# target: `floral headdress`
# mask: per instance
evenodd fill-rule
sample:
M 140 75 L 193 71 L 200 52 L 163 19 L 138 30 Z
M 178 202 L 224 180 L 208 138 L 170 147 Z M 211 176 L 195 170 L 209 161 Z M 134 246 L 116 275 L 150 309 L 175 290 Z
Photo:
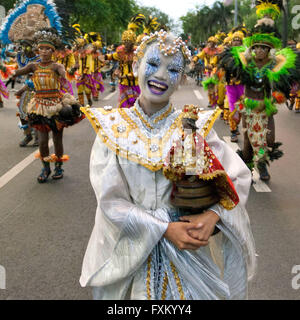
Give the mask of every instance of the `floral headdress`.
M 151 44 L 151 43 L 158 42 L 158 45 L 161 52 L 164 56 L 171 56 L 177 53 L 178 52 L 182 52 L 183 56 L 188 64 L 191 60 L 192 56 L 190 51 L 187 46 L 184 42 L 181 37 L 174 39 L 172 43 L 171 44 L 167 43 L 167 40 L 168 32 L 164 31 L 165 30 L 160 30 L 150 34 L 149 36 L 145 36 L 142 41 L 142 42 L 135 52 L 136 56 L 136 60 L 140 60 L 144 56 L 147 46 Z

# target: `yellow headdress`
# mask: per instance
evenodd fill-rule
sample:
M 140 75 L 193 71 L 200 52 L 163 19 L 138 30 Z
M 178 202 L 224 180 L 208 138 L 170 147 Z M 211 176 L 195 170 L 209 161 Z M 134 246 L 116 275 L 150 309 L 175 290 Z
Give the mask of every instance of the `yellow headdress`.
M 160 23 L 158 22 L 156 17 L 149 16 L 149 17 L 145 24 L 144 28 L 144 32 L 145 34 L 149 34 L 155 32 L 160 27 Z
M 79 35 L 82 35 L 82 32 L 80 28 L 82 27 L 78 24 L 73 24 L 72 27 L 73 28 L 76 30 Z
M 98 49 L 102 47 L 102 39 L 99 33 L 97 32 L 89 32 L 84 35 L 84 38 L 88 44 L 92 44 L 94 47 Z
M 230 36 L 227 36 L 224 40 L 223 42 L 225 46 L 226 45 L 227 45 L 231 43 L 232 39 Z
M 154 33 L 160 27 L 160 23 L 158 22 L 156 17 L 152 17 L 151 14 L 146 21 L 145 21 L 143 33 L 138 36 L 136 42 L 138 46 L 142 41 L 145 35 L 149 35 L 150 33 Z
M 130 42 L 135 43 L 136 41 L 136 37 L 137 39 L 135 32 L 131 30 L 127 30 L 123 32 L 122 37 L 122 42 Z
M 135 32 L 141 27 L 142 27 L 144 23 L 146 18 L 145 17 L 143 14 L 138 14 L 134 16 L 133 16 L 130 21 L 128 25 L 128 30 L 131 30 Z
M 77 38 L 75 41 L 78 47 L 84 47 L 86 44 L 86 40 L 83 38 Z
M 145 17 L 143 14 L 137 14 L 131 18 L 130 22 L 129 22 L 127 30 L 123 32 L 122 37 L 122 42 L 130 42 L 135 43 L 137 39 L 136 33 L 139 28 L 143 26 L 144 23 L 146 18 Z
M 218 41 L 216 37 L 212 36 L 208 38 L 207 42 L 219 43 L 218 42 Z
M 245 39 L 244 38 L 244 33 L 241 31 L 237 31 L 233 33 L 231 37 L 233 41 L 236 37 L 237 38 L 241 40 Z
M 300 41 L 296 46 L 297 50 L 300 50 Z
M 280 0 L 266 0 L 268 1 L 263 0 L 259 0 L 257 1 L 256 2 L 256 14 L 259 19 L 263 18 L 267 16 L 274 20 L 276 20 L 280 14 L 282 5 L 282 1 Z
M 218 42 L 222 43 L 226 37 L 227 36 L 226 33 L 220 31 L 215 35 L 215 39 L 216 38 Z

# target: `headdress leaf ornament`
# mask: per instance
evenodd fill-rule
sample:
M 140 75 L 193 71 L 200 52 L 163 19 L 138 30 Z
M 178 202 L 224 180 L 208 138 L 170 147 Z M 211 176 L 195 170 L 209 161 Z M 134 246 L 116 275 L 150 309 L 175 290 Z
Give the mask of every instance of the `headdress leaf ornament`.
M 59 14 L 58 16 L 57 8 L 53 0 L 25 0 L 25 1 L 17 3 L 16 6 L 5 19 L 1 27 L 0 32 L 0 39 L 3 44 L 10 44 L 19 40 L 27 38 L 28 39 L 32 39 L 35 32 L 40 29 L 47 27 L 51 27 L 57 30 L 58 33 L 61 34 L 63 28 Z M 36 19 L 31 19 L 30 24 L 28 24 L 29 20 L 27 17 L 29 16 L 28 12 L 35 10 L 36 14 L 37 14 Z M 42 20 L 38 15 L 43 16 Z

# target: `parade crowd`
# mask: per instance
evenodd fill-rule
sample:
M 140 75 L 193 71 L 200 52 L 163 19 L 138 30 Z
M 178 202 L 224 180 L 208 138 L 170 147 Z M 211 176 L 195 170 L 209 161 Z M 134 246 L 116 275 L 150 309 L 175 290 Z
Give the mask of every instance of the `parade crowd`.
M 70 159 L 64 152 L 63 133 L 66 128 L 78 124 L 85 118 L 90 121 L 97 134 L 91 155 L 90 177 L 98 202 L 95 225 L 84 260 L 80 284 L 92 286 L 95 299 L 227 299 L 247 298 L 247 282 L 255 274 L 255 250 L 248 217 L 245 207 L 251 183 L 251 170 L 257 168 L 261 180 L 270 181 L 268 165 L 283 156 L 280 142 L 275 139 L 275 117 L 278 104 L 285 104 L 291 111 L 300 112 L 300 43 L 291 40 L 284 49 L 275 22 L 281 11 L 282 1 L 256 1 L 257 23 L 252 31 L 243 25 L 209 36 L 205 43 L 193 48 L 159 24 L 156 18 L 138 13 L 130 18 L 127 30 L 123 31 L 119 44 L 104 44 L 100 31 L 84 32 L 79 24 L 73 24 L 66 29 L 57 13 L 54 1 L 27 0 L 19 3 L 8 14 L 0 29 L 0 108 L 5 108 L 5 101 L 14 93 L 18 100 L 16 108 L 20 128 L 25 133 L 19 147 L 27 147 L 31 142 L 40 149 L 36 157 L 41 161 L 42 169 L 37 178 L 39 183 L 46 183 L 52 172 L 51 164 L 55 164 L 52 179 L 62 179 L 64 175 L 63 163 Z M 169 98 L 188 73 L 207 91 L 209 103 L 204 111 L 197 106 L 186 105 L 180 110 L 174 110 Z M 233 144 L 243 137 L 243 150 L 236 154 L 218 138 L 212 126 L 219 116 L 227 124 Z M 93 103 L 99 100 L 105 88 L 103 77 L 109 79 L 111 93 L 119 88 L 119 105 L 114 107 L 93 108 Z M 54 144 L 54 155 L 49 152 L 49 136 L 51 132 Z M 15 83 L 22 83 L 21 89 L 15 90 Z

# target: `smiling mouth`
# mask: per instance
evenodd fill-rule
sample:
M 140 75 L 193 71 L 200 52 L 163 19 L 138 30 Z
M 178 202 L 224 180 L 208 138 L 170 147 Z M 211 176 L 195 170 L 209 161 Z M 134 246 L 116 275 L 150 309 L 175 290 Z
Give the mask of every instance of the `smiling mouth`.
M 148 81 L 148 85 L 151 92 L 156 95 L 161 95 L 165 93 L 168 89 L 168 85 L 167 85 L 164 83 L 153 80 L 149 80 L 151 81 Z

